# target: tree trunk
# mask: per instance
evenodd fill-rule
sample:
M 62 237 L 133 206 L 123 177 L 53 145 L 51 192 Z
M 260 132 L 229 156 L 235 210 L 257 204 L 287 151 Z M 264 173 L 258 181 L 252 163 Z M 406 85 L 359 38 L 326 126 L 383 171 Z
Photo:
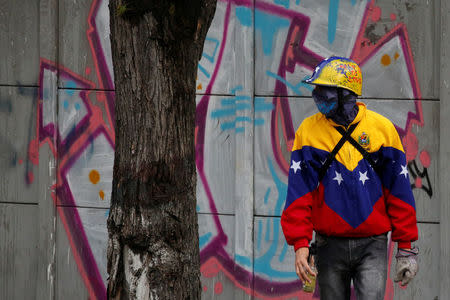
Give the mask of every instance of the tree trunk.
M 198 229 L 196 209 L 196 176 L 194 143 L 195 109 L 195 83 L 198 61 L 201 56 L 204 40 L 215 12 L 216 0 L 174 0 L 170 1 L 142 0 L 110 0 L 110 15 L 111 39 L 115 84 L 115 109 L 116 123 L 115 154 L 111 206 L 108 222 L 109 239 L 108 246 L 108 298 L 113 299 L 199 299 L 201 294 L 199 263 Z

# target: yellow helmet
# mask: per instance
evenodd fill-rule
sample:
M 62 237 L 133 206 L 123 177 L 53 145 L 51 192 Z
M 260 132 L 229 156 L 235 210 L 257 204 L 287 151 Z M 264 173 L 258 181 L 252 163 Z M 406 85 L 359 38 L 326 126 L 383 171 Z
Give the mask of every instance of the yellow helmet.
M 333 56 L 326 59 L 319 63 L 311 76 L 303 81 L 303 82 L 314 85 L 320 85 L 344 88 L 351 91 L 360 96 L 362 92 L 362 75 L 360 67 L 352 60 L 347 58 Z

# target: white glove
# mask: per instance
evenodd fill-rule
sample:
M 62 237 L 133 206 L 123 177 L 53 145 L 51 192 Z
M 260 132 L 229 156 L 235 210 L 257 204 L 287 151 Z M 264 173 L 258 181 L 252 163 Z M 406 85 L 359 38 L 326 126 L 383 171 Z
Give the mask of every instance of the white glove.
M 410 250 L 404 249 L 398 249 L 396 257 L 397 260 L 396 265 L 396 269 L 394 281 L 399 283 L 401 280 L 401 286 L 405 286 L 414 278 L 418 271 L 417 256 L 419 252 L 417 248 L 414 248 Z

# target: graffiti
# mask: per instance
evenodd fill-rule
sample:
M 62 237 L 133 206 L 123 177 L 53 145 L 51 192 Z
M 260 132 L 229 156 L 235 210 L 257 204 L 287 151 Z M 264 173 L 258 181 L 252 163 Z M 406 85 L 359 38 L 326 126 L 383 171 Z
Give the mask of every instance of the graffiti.
M 410 175 L 411 173 L 413 183 L 411 185 L 412 189 L 421 189 L 425 191 L 430 198 L 433 196 L 433 192 L 427 169 L 428 166 L 429 168 L 430 159 L 429 161 L 429 156 L 425 155 L 421 155 L 421 159 L 423 167 L 422 171 L 420 171 L 418 166 L 416 160 L 410 161 L 408 164 L 408 168 Z M 426 183 L 422 182 L 425 178 Z
M 272 175 L 272 184 L 264 189 L 264 193 L 255 194 L 255 200 L 267 207 L 266 213 L 275 218 L 263 218 L 255 219 L 254 228 L 255 232 L 254 259 L 248 256 L 226 254 L 227 235 L 217 215 L 216 202 L 207 177 L 208 168 L 205 164 L 205 130 L 209 121 L 206 117 L 210 98 L 207 94 L 213 88 L 215 76 L 208 77 L 207 91 L 198 104 L 197 135 L 197 168 L 212 214 L 216 235 L 208 231 L 207 238 L 201 242 L 202 273 L 206 277 L 215 277 L 211 273 L 223 272 L 234 283 L 235 287 L 261 298 L 273 298 L 306 297 L 300 291 L 301 286 L 291 269 L 282 266 L 293 262 L 286 259 L 287 247 L 280 233 L 279 221 L 276 217 L 280 215 L 285 195 L 285 183 L 289 167 L 286 153 L 292 144 L 295 132 L 294 126 L 298 126 L 301 118 L 292 119 L 297 115 L 305 115 L 287 98 L 291 93 L 295 95 L 309 95 L 311 90 L 301 84 L 301 80 L 311 72 L 316 64 L 325 57 L 331 44 L 344 40 L 354 41 L 339 49 L 343 54 L 347 53 L 365 69 L 376 67 L 385 73 L 390 71 L 380 69 L 391 66 L 391 61 L 401 61 L 406 71 L 402 75 L 408 83 L 407 89 L 402 89 L 405 95 L 398 94 L 393 88 L 389 90 L 392 94 L 413 99 L 410 113 L 403 123 L 396 123 L 398 131 L 402 137 L 413 135 L 411 131 L 411 125 L 423 125 L 420 90 L 416 76 L 405 25 L 399 24 L 374 43 L 369 43 L 365 34 L 369 21 L 376 22 L 380 17 L 380 9 L 372 2 L 358 3 L 352 0 L 348 8 L 353 8 L 361 14 L 355 14 L 355 20 L 360 23 L 348 37 L 337 37 L 338 11 L 340 5 L 344 5 L 344 1 L 330 1 L 328 20 L 328 35 L 322 40 L 324 51 L 314 51 L 308 48 L 307 34 L 317 20 L 311 18 L 302 10 L 289 10 L 289 1 L 276 1 L 272 4 L 266 1 L 256 1 L 254 14 L 248 1 L 224 1 L 224 18 L 222 48 L 227 40 L 227 29 L 231 12 L 235 13 L 242 26 L 249 26 L 254 15 L 255 21 L 256 48 L 261 47 L 261 55 L 268 56 L 277 61 L 277 72 L 268 67 L 265 72 L 264 86 L 273 86 L 272 95 L 272 109 L 256 116 L 271 125 L 261 130 L 269 130 L 270 144 L 255 152 L 255 161 L 259 162 L 264 153 L 271 153 L 264 164 Z M 387 286 L 386 299 L 393 299 L 393 284 L 389 277 Z M 215 74 L 220 67 L 220 59 L 227 48 L 219 51 L 219 59 L 211 74 Z M 375 94 L 370 86 L 375 87 L 384 82 L 374 82 L 366 89 L 365 94 Z M 284 40 L 286 44 L 275 46 L 275 39 Z M 218 110 L 212 110 L 211 117 L 215 118 Z M 394 244 L 390 243 L 390 258 Z M 253 282 L 247 279 L 253 275 Z M 259 21 L 265 25 L 258 27 Z M 260 130 L 255 125 L 255 131 Z
M 315 112 L 314 103 L 308 99 L 313 89 L 302 81 L 322 59 L 333 54 L 351 57 L 360 65 L 365 76 L 364 95 L 371 97 L 388 97 L 412 99 L 403 103 L 404 113 L 396 115 L 394 121 L 406 150 L 413 188 L 424 190 L 431 198 L 433 194 L 428 171 L 431 165 L 431 158 L 427 151 L 418 152 L 417 136 L 412 132 L 412 126 L 424 126 L 420 88 L 417 78 L 406 26 L 397 22 L 382 36 L 372 37 L 368 28 L 380 19 L 381 10 L 373 1 L 331 0 L 326 2 L 299 0 L 219 0 L 216 15 L 205 42 L 202 58 L 198 65 L 197 84 L 198 98 L 195 137 L 198 184 L 199 242 L 204 293 L 227 295 L 237 291 L 263 299 L 283 299 L 295 297 L 302 299 L 318 299 L 318 294 L 310 295 L 304 293 L 293 269 L 293 252 L 285 241 L 279 224 L 286 194 L 289 155 L 296 129 L 304 117 Z M 58 163 L 56 182 L 52 189 L 52 196 L 69 241 L 80 274 L 91 299 L 105 299 L 107 231 L 106 226 L 111 189 L 115 137 L 114 132 L 114 100 L 111 55 L 108 37 L 108 8 L 106 0 L 93 0 L 89 11 L 86 34 L 93 66 L 87 67 L 83 75 L 41 57 L 35 123 L 35 131 L 29 141 L 25 181 L 32 185 L 34 167 L 39 164 L 39 151 L 46 143 Z M 252 177 L 252 200 L 241 195 L 247 177 Z M 393 283 L 389 277 L 385 299 L 392 299 L 394 294 Z M 10 112 L 9 102 L 0 100 L 0 112 Z M 240 163 L 252 160 L 254 169 L 247 169 Z M 244 201 L 254 201 L 249 210 Z M 389 259 L 391 263 L 393 247 L 391 242 Z M 92 74 L 96 75 L 95 80 L 85 79 Z M 422 171 L 417 164 L 417 158 L 422 163 Z M 59 79 L 63 88 L 55 87 Z
M 98 202 L 105 200 L 106 195 L 110 194 L 110 189 L 114 143 L 113 126 L 103 120 L 103 111 L 108 109 L 106 105 L 98 106 L 90 99 L 94 96 L 87 90 L 95 88 L 93 84 L 61 66 L 56 66 L 52 62 L 41 59 L 41 82 L 39 92 L 36 138 L 31 141 L 29 148 L 29 160 L 38 165 L 38 150 L 45 142 L 49 145 L 59 165 L 56 182 L 52 195 L 65 228 L 80 272 L 90 294 L 93 298 L 102 299 L 105 295 L 104 279 L 106 274 L 104 264 L 99 266 L 96 262 L 105 261 L 100 257 L 94 257 L 90 244 L 89 230 L 98 230 L 83 226 L 84 222 L 77 209 L 66 209 L 65 207 L 87 206 L 91 207 L 102 206 Z M 72 87 L 77 89 L 60 90 L 57 98 L 46 88 L 44 79 L 56 76 L 55 72 Z M 50 117 L 54 112 L 56 98 L 60 102 L 58 123 L 54 123 Z M 104 93 L 94 93 L 97 102 L 106 104 Z M 92 197 L 90 185 L 99 186 L 96 199 Z M 101 174 L 104 169 L 109 174 L 104 181 Z M 103 272 L 100 274 L 100 267 Z
M 89 15 L 87 36 L 91 49 L 99 84 L 97 85 L 61 65 L 58 65 L 41 57 L 35 138 L 28 145 L 28 160 L 31 164 L 27 171 L 26 180 L 30 185 L 33 181 L 32 166 L 39 163 L 39 150 L 44 144 L 48 145 L 58 162 L 58 167 L 56 183 L 52 188 L 52 197 L 57 207 L 57 211 L 66 231 L 73 255 L 90 297 L 94 299 L 106 299 L 105 283 L 106 277 L 106 244 L 107 240 L 106 225 L 107 211 L 99 213 L 90 211 L 82 207 L 109 207 L 109 199 L 111 191 L 112 171 L 114 152 L 114 93 L 106 91 L 91 91 L 95 90 L 108 90 L 113 88 L 110 65 L 107 64 L 108 58 L 104 53 L 110 51 L 100 37 L 96 25 L 109 20 L 104 16 L 107 9 L 107 1 L 93 1 Z M 55 85 L 57 77 L 65 88 L 58 90 Z M 90 69 L 86 69 L 86 74 L 90 74 Z M 97 19 L 100 15 L 102 20 Z M 58 118 L 53 117 L 57 114 Z

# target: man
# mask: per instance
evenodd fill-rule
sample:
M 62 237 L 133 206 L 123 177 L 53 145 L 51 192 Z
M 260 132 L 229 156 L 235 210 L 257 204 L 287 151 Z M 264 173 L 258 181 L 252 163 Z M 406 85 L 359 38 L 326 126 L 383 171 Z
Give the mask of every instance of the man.
M 397 263 L 395 280 L 405 286 L 417 273 L 417 249 L 411 246 L 411 242 L 416 241 L 418 237 L 414 199 L 410 185 L 405 154 L 395 127 L 388 119 L 366 108 L 365 104 L 355 101 L 362 89 L 362 75 L 359 66 L 351 60 L 343 57 L 331 57 L 321 62 L 315 69 L 311 77 L 304 81 L 315 86 L 312 96 L 320 112 L 304 120 L 296 133 L 291 156 L 286 204 L 281 219 L 281 225 L 288 244 L 293 245 L 296 252 L 295 269 L 302 282 L 309 281 L 307 274 L 316 275 L 308 264 L 309 245 L 314 230 L 316 234 L 318 282 L 321 299 L 350 299 L 350 289 L 352 280 L 358 299 L 383 299 L 387 273 L 387 232 L 392 231 L 392 240 L 398 243 Z

